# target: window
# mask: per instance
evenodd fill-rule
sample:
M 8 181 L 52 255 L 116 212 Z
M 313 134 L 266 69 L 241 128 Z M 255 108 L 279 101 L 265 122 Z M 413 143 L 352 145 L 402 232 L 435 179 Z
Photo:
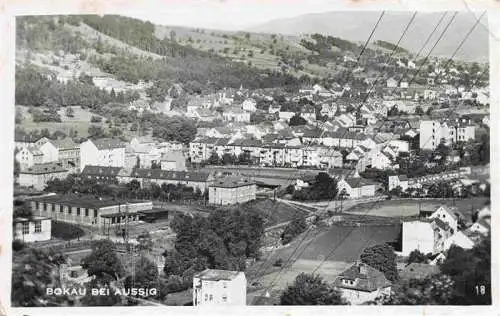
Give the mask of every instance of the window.
M 44 203 L 43 206 L 43 210 L 46 211 L 47 211 L 47 203 Z
M 89 215 L 89 209 L 85 208 L 85 216 L 88 217 Z
M 63 205 L 60 205 L 59 208 L 59 212 L 62 213 L 63 213 L 63 209 L 64 209 Z
M 224 295 L 222 297 L 223 302 L 227 302 L 227 297 L 228 296 Z
M 68 206 L 68 214 L 72 214 L 72 207 L 70 206 Z
M 29 222 L 23 222 L 22 225 L 22 231 L 23 235 L 25 235 L 29 234 Z
M 96 209 L 94 209 L 93 212 L 94 215 L 92 215 L 96 218 L 98 215 L 98 210 Z
M 227 288 L 227 282 L 223 282 L 223 288 Z
M 55 212 L 55 204 L 52 204 L 51 208 L 52 212 Z
M 78 206 L 76 210 L 76 215 L 79 216 L 80 216 L 80 209 Z
M 39 233 L 42 232 L 42 222 L 40 221 L 36 221 L 35 224 L 35 233 Z
M 208 294 L 205 294 L 205 301 L 208 301 Z

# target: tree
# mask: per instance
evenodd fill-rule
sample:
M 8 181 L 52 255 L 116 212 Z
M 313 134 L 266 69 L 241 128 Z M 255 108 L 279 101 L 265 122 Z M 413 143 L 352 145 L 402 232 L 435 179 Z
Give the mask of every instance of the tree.
M 280 305 L 336 305 L 345 304 L 339 292 L 329 285 L 318 275 L 301 273 L 296 278 L 293 284 L 287 287 L 287 288 L 282 294 L 280 298 Z
M 135 263 L 135 273 L 134 277 L 130 276 L 130 275 L 126 277 L 124 284 L 126 288 L 152 288 L 156 287 L 158 278 L 158 269 L 154 263 L 150 260 L 144 256 L 141 256 L 138 262 Z
M 418 250 L 416 249 L 410 253 L 407 262 L 407 264 L 414 263 L 427 263 L 428 259 L 426 255 L 422 253 Z
M 393 282 L 398 279 L 398 273 L 396 263 L 396 256 L 392 247 L 386 244 L 377 245 L 367 248 L 366 247 L 360 257 L 361 261 L 366 264 L 382 272 L 389 281 Z
M 491 236 L 487 236 L 478 244 L 471 249 L 467 250 L 461 248 L 457 246 L 453 246 L 448 250 L 447 257 L 440 268 L 442 273 L 451 277 L 454 282 L 453 292 L 454 296 L 452 304 L 469 305 L 487 305 L 491 304 Z
M 313 188 L 316 193 L 316 199 L 333 199 L 337 194 L 338 190 L 337 185 L 337 181 L 333 178 L 328 175 L 328 173 L 321 172 L 316 175 Z
M 421 279 L 400 280 L 398 283 L 394 284 L 390 295 L 381 297 L 375 300 L 377 304 L 388 305 L 445 305 L 452 304 L 453 296 L 453 282 L 450 277 L 443 275 L 438 275 Z
M 148 233 L 150 232 L 144 232 L 138 236 L 137 239 L 138 243 L 139 243 L 138 247 L 140 250 L 144 250 L 148 251 L 152 250 L 153 244 L 153 242 L 150 234 Z
M 293 126 L 306 125 L 307 123 L 307 121 L 302 117 L 301 117 L 299 113 L 297 113 L 292 117 L 290 118 L 289 122 L 289 126 Z
M 47 288 L 57 286 L 57 277 L 55 273 L 59 264 L 64 263 L 65 259 L 63 255 L 52 251 L 48 253 L 31 247 L 27 247 L 13 255 L 12 274 L 12 285 L 11 298 L 13 306 L 24 307 L 48 306 L 54 302 L 54 296 L 45 294 Z
M 208 164 L 215 165 L 221 164 L 220 163 L 220 159 L 217 153 L 218 152 L 213 151 L 210 156 L 208 160 Z
M 295 237 L 299 235 L 306 230 L 307 226 L 306 222 L 305 217 L 301 216 L 297 216 L 286 226 L 282 234 L 281 233 L 282 244 L 285 245 L 292 241 Z
M 415 109 L 415 114 L 420 116 L 425 114 L 424 113 L 424 112 L 421 106 L 417 106 Z
M 18 200 L 14 200 L 14 206 L 13 217 L 16 218 L 20 217 L 23 218 L 30 218 L 33 216 L 33 212 L 31 206 L 28 202 Z
M 88 129 L 88 133 L 90 138 L 101 138 L 105 136 L 105 133 L 102 127 L 100 126 L 95 125 L 91 125 Z
M 116 254 L 114 243 L 107 239 L 93 242 L 92 247 L 92 252 L 82 260 L 82 267 L 87 270 L 88 276 L 94 276 L 101 282 L 108 285 L 110 282 L 119 278 L 124 275 L 124 269 L 119 259 Z

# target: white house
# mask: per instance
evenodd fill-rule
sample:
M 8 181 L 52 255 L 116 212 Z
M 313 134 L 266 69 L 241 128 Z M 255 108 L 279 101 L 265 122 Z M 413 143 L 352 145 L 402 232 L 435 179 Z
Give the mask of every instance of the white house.
M 233 108 L 223 113 L 223 118 L 225 121 L 234 122 L 238 122 L 249 123 L 250 121 L 250 113 L 242 110 L 238 108 Z
M 402 256 L 408 256 L 412 251 L 417 250 L 424 254 L 432 253 L 436 253 L 436 247 L 435 234 L 433 225 L 428 221 L 415 220 L 411 221 L 404 221 L 402 225 Z
M 351 304 L 356 305 L 371 301 L 382 295 L 390 295 L 392 283 L 388 280 L 382 272 L 364 263 L 358 261 L 338 276 L 334 283 L 335 288 L 340 291 L 341 294 L 344 299 Z
M 441 206 L 435 210 L 429 218 L 431 219 L 438 218 L 449 225 L 453 230 L 454 232 L 458 232 L 458 228 L 459 220 L 461 216 L 458 212 L 456 208 L 449 207 L 445 205 Z
M 420 121 L 420 149 L 434 149 L 442 142 L 448 146 L 459 141 L 465 142 L 475 138 L 475 126 L 467 123 L 468 122 L 445 120 L 446 121 L 430 120 L 423 121 Z
M 40 164 L 43 163 L 43 154 L 39 149 L 38 147 L 22 147 L 17 153 L 15 157 L 16 161 L 18 161 L 21 170 L 31 167 L 36 164 Z
M 43 154 L 42 164 L 43 163 L 47 163 L 54 162 L 59 160 L 59 151 L 57 147 L 50 141 L 48 141 L 38 148 Z
M 338 183 L 338 189 L 339 195 L 343 195 L 344 197 L 354 199 L 364 197 L 371 197 L 375 196 L 376 187 L 376 183 L 372 181 L 365 179 L 361 178 L 357 178 L 351 177 L 353 178 L 341 179 Z
M 47 217 L 34 216 L 31 218 L 15 218 L 13 221 L 13 239 L 18 240 L 24 242 L 33 242 L 51 240 L 51 219 Z
M 90 139 L 84 142 L 80 146 L 80 171 L 87 165 L 118 167 L 125 167 L 125 152 L 126 144 L 117 139 L 106 138 L 104 139 L 92 140 Z
M 481 235 L 486 236 L 490 232 L 491 226 L 491 219 L 488 217 L 484 217 L 475 222 L 472 226 L 468 228 L 468 231 L 481 234 Z
M 295 112 L 285 111 L 279 111 L 279 118 L 280 120 L 284 120 L 289 121 L 295 114 Z
M 224 270 L 207 269 L 199 273 L 198 273 L 193 276 L 193 306 L 239 306 L 246 305 L 246 294 L 247 282 L 244 272 Z
M 389 78 L 386 83 L 388 88 L 396 88 L 398 85 L 398 81 L 393 78 Z
M 254 112 L 258 109 L 256 108 L 257 102 L 253 99 L 246 99 L 242 104 L 242 109 L 249 112 Z

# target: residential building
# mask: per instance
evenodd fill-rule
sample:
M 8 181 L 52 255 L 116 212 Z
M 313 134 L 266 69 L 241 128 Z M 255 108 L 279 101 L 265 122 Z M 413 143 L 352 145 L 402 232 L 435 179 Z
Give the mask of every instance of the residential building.
M 82 170 L 87 165 L 101 166 L 120 167 L 125 166 L 125 152 L 126 144 L 117 139 L 107 138 L 94 140 L 89 139 L 80 145 L 80 169 Z
M 82 179 L 91 179 L 96 181 L 100 183 L 104 183 L 108 184 L 117 183 L 118 181 L 118 176 L 121 172 L 123 168 L 121 167 L 108 167 L 98 166 L 86 165 L 80 175 Z
M 441 142 L 448 146 L 459 141 L 465 142 L 475 138 L 475 126 L 457 119 L 456 121 L 446 120 L 442 121 L 434 120 L 420 121 L 420 149 L 430 149 L 434 150 Z
M 23 170 L 32 167 L 33 165 L 42 164 L 43 162 L 43 154 L 39 149 L 38 147 L 32 147 L 24 146 L 26 147 L 21 147 L 19 151 L 16 153 L 15 158 L 19 163 L 20 169 Z
M 378 297 L 384 295 L 390 295 L 392 283 L 388 280 L 382 272 L 364 263 L 358 261 L 338 276 L 334 283 L 335 288 L 340 291 L 341 294 L 344 299 L 351 304 L 356 305 L 375 300 Z
M 147 187 L 154 183 L 161 186 L 163 184 L 171 184 L 175 185 L 180 184 L 197 189 L 203 192 L 207 189 L 213 181 L 213 178 L 211 174 L 207 172 L 187 171 L 170 171 L 158 169 L 149 169 L 136 168 L 129 170 L 123 169 L 118 173 L 117 178 L 120 183 L 128 183 L 135 179 L 140 183 L 141 187 Z
M 104 234 L 109 234 L 111 228 L 116 226 L 139 221 L 140 212 L 151 210 L 153 206 L 151 201 L 141 201 L 121 200 L 113 198 L 106 198 L 77 194 L 71 194 L 69 195 L 54 195 L 32 198 L 31 205 L 33 212 L 40 216 L 49 217 L 54 220 L 75 224 L 97 228 L 99 233 Z
M 35 216 L 29 218 L 15 218 L 13 221 L 13 239 L 28 243 L 31 242 L 46 241 L 51 239 L 51 219 L 47 217 Z
M 249 112 L 254 112 L 258 109 L 256 108 L 257 102 L 253 99 L 246 99 L 241 105 L 243 110 Z
M 165 153 L 160 157 L 161 170 L 176 171 L 186 171 L 186 158 L 183 152 L 181 151 L 171 151 L 166 153 Z
M 281 120 L 288 121 L 296 114 L 295 112 L 287 111 L 281 111 L 280 109 L 279 114 L 279 119 Z
M 472 226 L 468 228 L 468 231 L 476 233 L 478 233 L 484 236 L 488 235 L 491 229 L 491 218 L 489 217 L 483 217 L 485 218 L 481 218 L 475 222 Z
M 80 170 L 80 149 L 79 145 L 74 142 L 71 138 L 67 137 L 66 138 L 54 140 L 51 140 L 50 143 L 53 144 L 58 151 L 58 160 L 63 168 Z
M 414 262 L 407 265 L 400 274 L 400 278 L 405 280 L 416 279 L 424 279 L 440 273 L 440 270 L 438 266 L 425 263 L 416 263 Z
M 396 88 L 398 85 L 398 81 L 393 78 L 389 78 L 386 82 L 388 88 Z
M 233 108 L 226 111 L 224 111 L 222 115 L 223 115 L 223 119 L 226 121 L 232 122 L 236 122 L 249 123 L 250 121 L 250 113 L 243 110 L 239 108 Z
M 441 205 L 443 206 L 438 207 L 429 218 L 431 219 L 438 218 L 449 225 L 453 232 L 457 232 L 459 228 L 459 223 L 464 220 L 464 216 L 459 212 L 457 207 L 450 207 L 445 205 Z
M 18 185 L 26 187 L 32 187 L 38 190 L 43 190 L 45 187 L 47 182 L 51 180 L 58 179 L 63 179 L 67 177 L 69 173 L 67 169 L 62 168 L 59 164 L 53 163 L 49 163 L 45 164 L 37 164 L 20 170 L 18 181 Z
M 247 282 L 244 272 L 224 270 L 207 269 L 199 273 L 198 273 L 193 276 L 193 306 L 225 306 L 246 305 L 246 294 Z
M 38 147 L 50 140 L 46 137 L 34 137 L 34 136 L 30 134 L 26 134 L 25 132 L 15 130 L 15 144 L 16 148 L 20 149 L 23 148 L 27 148 Z
M 209 188 L 209 203 L 216 205 L 229 205 L 243 203 L 256 199 L 256 183 L 253 181 L 246 178 L 230 176 L 215 181 Z
M 370 180 L 357 177 L 352 177 L 350 178 L 342 179 L 337 183 L 339 195 L 342 195 L 346 198 L 355 199 L 363 197 L 371 197 L 375 196 L 376 187 L 376 183 Z

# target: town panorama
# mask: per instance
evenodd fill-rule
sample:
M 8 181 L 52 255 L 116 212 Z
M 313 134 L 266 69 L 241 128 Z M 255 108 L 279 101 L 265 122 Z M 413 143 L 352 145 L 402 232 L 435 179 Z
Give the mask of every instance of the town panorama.
M 484 30 L 484 23 L 457 12 L 407 12 L 397 20 L 381 11 L 370 13 L 370 20 L 358 19 L 359 38 L 342 37 L 325 30 L 287 34 L 275 33 L 276 25 L 253 30 L 233 31 L 154 24 L 145 20 L 115 15 L 22 16 L 16 18 L 15 129 L 13 220 L 12 305 L 19 307 L 57 306 L 364 305 L 491 305 L 489 63 L 471 48 L 488 52 L 488 37 L 475 34 Z M 412 29 L 425 22 L 427 28 Z

